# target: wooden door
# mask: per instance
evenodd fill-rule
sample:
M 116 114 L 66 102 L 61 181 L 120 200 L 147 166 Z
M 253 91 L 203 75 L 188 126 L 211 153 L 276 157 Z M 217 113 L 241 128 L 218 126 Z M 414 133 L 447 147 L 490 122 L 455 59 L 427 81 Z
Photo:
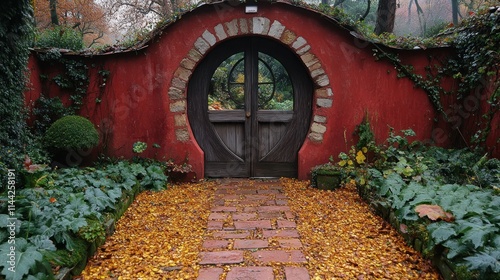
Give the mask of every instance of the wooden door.
M 297 154 L 306 136 L 310 121 L 313 86 L 308 74 L 300 60 L 295 54 L 277 42 L 259 37 L 245 37 L 228 41 L 216 47 L 198 66 L 190 79 L 188 91 L 188 116 L 194 135 L 205 154 L 205 177 L 295 177 L 297 173 Z

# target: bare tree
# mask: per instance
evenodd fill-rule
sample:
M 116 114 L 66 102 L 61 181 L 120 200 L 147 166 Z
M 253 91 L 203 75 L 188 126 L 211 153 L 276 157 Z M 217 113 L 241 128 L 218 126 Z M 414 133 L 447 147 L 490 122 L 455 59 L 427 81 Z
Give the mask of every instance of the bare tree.
M 409 25 L 411 20 L 411 16 L 412 6 L 414 2 L 416 7 L 419 23 L 419 24 L 422 34 L 425 34 L 427 27 L 427 22 L 424 16 L 424 11 L 418 1 L 419 0 L 410 0 L 410 2 L 408 8 L 408 23 Z
M 452 15 L 453 23 L 454 25 L 458 25 L 459 6 L 458 0 L 451 0 L 452 6 Z
M 54 25 L 59 25 L 58 17 L 57 12 L 57 0 L 49 0 L 50 13 L 51 23 Z
M 374 32 L 379 35 L 385 32 L 389 33 L 393 32 L 395 19 L 396 5 L 396 0 L 380 0 L 378 5 L 377 14 L 377 18 Z
M 371 0 L 367 0 L 367 7 L 364 14 L 361 16 L 359 20 L 362 21 L 366 20 L 365 19 L 368 15 L 370 11 L 371 7 Z

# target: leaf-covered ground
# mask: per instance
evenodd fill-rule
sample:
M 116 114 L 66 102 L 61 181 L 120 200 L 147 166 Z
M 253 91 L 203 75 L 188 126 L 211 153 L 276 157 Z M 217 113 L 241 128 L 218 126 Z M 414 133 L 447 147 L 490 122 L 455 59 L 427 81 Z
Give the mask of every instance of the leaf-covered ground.
M 100 279 L 196 279 L 198 271 L 198 253 L 201 248 L 202 239 L 206 228 L 215 182 L 205 182 L 201 184 L 187 184 L 171 187 L 167 190 L 159 192 L 146 191 L 140 194 L 119 221 L 116 226 L 116 231 L 97 252 L 95 256 L 90 260 L 85 270 L 82 274 L 82 278 L 87 280 Z
M 295 214 L 297 226 L 303 245 L 303 251 L 308 261 L 306 265 L 312 279 L 439 279 L 437 272 L 416 252 L 405 245 L 403 239 L 379 217 L 371 213 L 368 206 L 358 197 L 354 186 L 347 186 L 333 192 L 323 191 L 310 188 L 307 182 L 288 179 L 282 179 L 289 205 Z M 207 182 L 175 186 L 161 192 L 145 192 L 140 194 L 117 225 L 116 232 L 96 254 L 90 261 L 82 275 L 81 279 L 196 279 L 199 271 L 199 253 L 202 249 L 203 238 L 206 234 L 209 213 L 217 182 Z
M 407 246 L 402 238 L 382 219 L 370 212 L 368 205 L 358 196 L 354 185 L 348 185 L 334 191 L 321 191 L 311 188 L 304 182 L 288 179 L 284 179 L 285 192 L 289 199 L 289 205 L 298 217 L 297 225 L 308 261 L 307 267 L 311 275 L 311 279 L 440 279 L 439 275 L 427 260 L 423 259 L 418 252 Z

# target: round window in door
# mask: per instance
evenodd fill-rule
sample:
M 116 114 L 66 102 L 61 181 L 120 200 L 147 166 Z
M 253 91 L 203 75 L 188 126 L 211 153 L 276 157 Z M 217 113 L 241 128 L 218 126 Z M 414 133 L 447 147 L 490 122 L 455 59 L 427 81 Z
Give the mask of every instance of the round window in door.
M 188 111 L 190 123 L 196 140 L 205 153 L 205 177 L 295 177 L 297 173 L 297 154 L 306 136 L 310 121 L 313 86 L 308 73 L 298 57 L 288 49 L 275 41 L 257 37 L 244 37 L 222 43 L 206 56 L 195 70 L 189 82 L 188 95 Z

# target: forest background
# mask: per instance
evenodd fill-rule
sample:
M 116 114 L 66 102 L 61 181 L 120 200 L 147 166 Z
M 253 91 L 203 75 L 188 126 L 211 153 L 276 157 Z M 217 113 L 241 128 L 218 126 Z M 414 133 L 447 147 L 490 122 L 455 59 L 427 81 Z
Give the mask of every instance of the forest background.
M 135 41 L 154 29 L 157 25 L 170 19 L 178 14 L 190 9 L 205 2 L 185 0 L 32 0 L 35 13 L 37 36 L 35 45 L 41 47 L 48 47 L 47 37 L 51 37 L 52 33 L 60 36 L 64 33 L 84 39 L 81 48 L 85 48 L 119 44 L 125 44 Z M 362 22 L 372 29 L 375 34 L 380 34 L 386 32 L 401 36 L 431 37 L 437 34 L 445 28 L 455 25 L 482 7 L 493 5 L 498 1 L 484 0 L 307 0 L 307 4 L 321 4 L 339 8 L 355 21 Z

